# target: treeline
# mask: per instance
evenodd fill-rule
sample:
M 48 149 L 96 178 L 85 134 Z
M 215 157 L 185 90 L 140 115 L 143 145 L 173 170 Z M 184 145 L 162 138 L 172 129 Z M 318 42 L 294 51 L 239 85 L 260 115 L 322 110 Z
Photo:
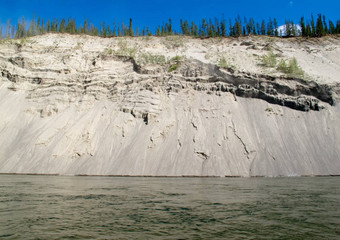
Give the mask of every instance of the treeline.
M 32 20 L 28 23 L 24 18 L 14 26 L 9 19 L 4 30 L 1 24 L 0 37 L 17 39 L 50 33 L 57 33 L 82 34 L 105 37 L 128 36 L 157 36 L 180 35 L 199 37 L 225 37 L 229 36 L 234 37 L 253 35 L 282 36 L 288 36 L 319 37 L 330 34 L 340 34 L 340 19 L 334 23 L 330 20 L 327 21 L 324 15 L 319 14 L 315 22 L 313 14 L 307 21 L 303 16 L 298 24 L 291 21 L 286 20 L 283 28 L 280 28 L 276 18 L 265 21 L 257 22 L 252 18 L 246 18 L 242 19 L 238 16 L 236 19 L 227 21 L 224 19 L 203 19 L 198 23 L 191 21 L 181 19 L 179 31 L 174 28 L 171 19 L 159 26 L 153 31 L 147 26 L 141 29 L 133 27 L 133 22 L 130 18 L 129 25 L 123 23 L 119 24 L 114 23 L 110 25 L 104 22 L 100 23 L 100 26 L 96 26 L 87 19 L 80 25 L 77 24 L 75 19 L 70 18 L 66 19 L 62 19 L 44 20 L 44 18 L 33 16 Z

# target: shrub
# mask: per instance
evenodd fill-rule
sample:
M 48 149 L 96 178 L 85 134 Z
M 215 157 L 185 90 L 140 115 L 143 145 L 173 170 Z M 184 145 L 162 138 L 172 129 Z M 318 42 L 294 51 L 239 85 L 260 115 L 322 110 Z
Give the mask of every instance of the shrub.
M 178 63 L 184 60 L 184 57 L 182 56 L 177 55 L 169 60 L 171 61 L 169 62 L 174 62 Z
M 277 71 L 278 70 L 288 75 L 293 76 L 304 76 L 304 72 L 298 64 L 297 59 L 294 57 L 293 59 L 289 60 L 288 66 L 284 60 L 281 60 L 277 67 Z
M 114 52 L 114 50 L 110 48 L 107 49 L 107 54 L 112 55 Z
M 304 73 L 300 66 L 299 66 L 297 61 L 295 57 L 289 61 L 288 68 L 288 74 L 291 74 L 295 76 L 303 76 L 304 74 Z
M 228 69 L 232 68 L 230 69 L 235 69 L 235 66 L 232 65 L 227 62 L 227 60 L 223 57 L 221 58 L 220 59 L 218 63 L 218 66 L 222 68 Z
M 176 71 L 179 66 L 178 64 L 172 64 L 169 69 L 168 71 L 171 72 L 175 71 L 175 69 Z
M 278 71 L 285 73 L 287 73 L 287 65 L 285 61 L 283 60 L 281 60 L 278 65 L 277 68 Z
M 166 63 L 166 59 L 164 55 L 160 55 L 149 53 L 143 53 L 139 56 L 138 61 L 139 63 L 144 64 L 164 64 Z
M 267 55 L 263 55 L 261 59 L 262 63 L 264 66 L 274 68 L 276 66 L 277 62 L 276 56 L 271 50 Z
M 168 36 L 163 39 L 163 44 L 169 49 L 174 49 L 182 47 L 184 47 L 184 41 L 182 37 L 180 36 Z
M 118 47 L 119 47 L 118 51 L 116 53 L 117 55 L 122 56 L 130 57 L 134 58 L 137 52 L 137 48 L 136 47 L 130 48 L 127 43 L 128 42 L 124 41 L 120 40 L 118 43 Z

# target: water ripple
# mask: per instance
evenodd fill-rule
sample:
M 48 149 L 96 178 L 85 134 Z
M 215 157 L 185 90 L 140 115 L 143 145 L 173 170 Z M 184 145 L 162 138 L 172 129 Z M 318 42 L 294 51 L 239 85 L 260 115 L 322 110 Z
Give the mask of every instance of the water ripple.
M 7 239 L 337 239 L 340 234 L 340 204 L 339 177 L 311 178 L 280 178 L 276 179 L 264 178 L 237 179 L 181 178 L 123 178 L 32 176 L 2 176 L 0 178 L 0 239 Z

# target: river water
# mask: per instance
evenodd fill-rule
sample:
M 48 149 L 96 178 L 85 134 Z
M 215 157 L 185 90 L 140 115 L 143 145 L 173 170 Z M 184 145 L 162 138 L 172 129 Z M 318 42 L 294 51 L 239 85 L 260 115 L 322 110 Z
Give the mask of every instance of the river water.
M 263 178 L 154 178 L 132 177 L 86 177 L 52 176 L 0 175 L 0 239 L 340 239 L 340 177 Z

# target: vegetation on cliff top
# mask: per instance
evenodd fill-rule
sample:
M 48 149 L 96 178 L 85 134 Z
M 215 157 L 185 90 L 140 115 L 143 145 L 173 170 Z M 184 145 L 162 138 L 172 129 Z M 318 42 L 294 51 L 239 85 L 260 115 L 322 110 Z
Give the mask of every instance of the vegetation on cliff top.
M 257 22 L 252 18 L 242 20 L 241 17 L 237 17 L 233 22 L 230 18 L 228 22 L 224 19 L 203 19 L 198 23 L 191 21 L 180 19 L 180 30 L 176 30 L 171 19 L 159 26 L 154 32 L 147 26 L 140 29 L 138 28 L 134 29 L 131 17 L 128 26 L 123 23 L 118 25 L 114 23 L 112 25 L 102 22 L 99 27 L 90 22 L 87 18 L 82 25 L 77 24 L 75 19 L 70 18 L 66 19 L 50 19 L 46 20 L 40 17 L 33 16 L 32 20 L 28 23 L 24 18 L 15 25 L 12 25 L 11 20 L 7 20 L 6 29 L 0 28 L 0 38 L 16 38 L 16 39 L 49 33 L 57 33 L 82 34 L 105 37 L 128 36 L 156 36 L 183 35 L 197 37 L 236 37 L 250 35 L 286 36 L 320 37 L 329 34 L 340 34 L 340 19 L 335 22 L 329 20 L 327 21 L 324 15 L 318 14 L 316 22 L 313 15 L 306 21 L 303 16 L 297 26 L 293 21 L 286 20 L 285 26 L 281 29 L 278 25 L 278 22 L 276 18 L 267 21 Z

